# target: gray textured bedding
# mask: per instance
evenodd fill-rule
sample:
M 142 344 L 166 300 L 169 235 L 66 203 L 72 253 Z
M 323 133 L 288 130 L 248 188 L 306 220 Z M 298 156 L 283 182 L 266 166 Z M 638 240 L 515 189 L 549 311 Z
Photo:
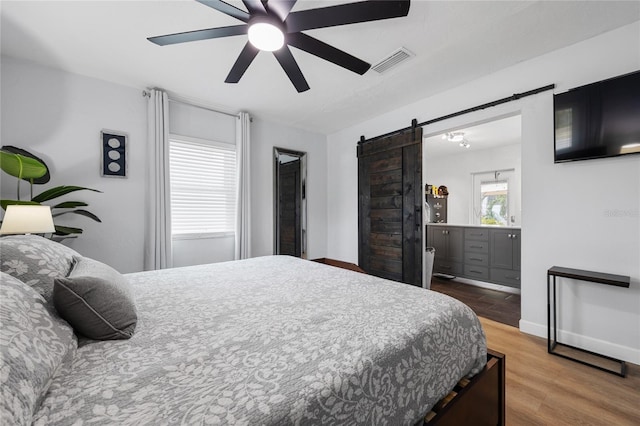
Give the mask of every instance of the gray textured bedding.
M 240 261 L 126 275 L 134 287 L 139 323 L 131 340 L 95 342 L 82 340 L 72 361 L 62 364 L 33 420 L 38 425 L 115 424 L 122 425 L 205 424 L 251 425 L 312 424 L 414 424 L 440 399 L 449 392 L 460 378 L 478 372 L 486 362 L 486 341 L 481 325 L 471 309 L 448 296 L 371 276 L 285 256 L 271 256 Z

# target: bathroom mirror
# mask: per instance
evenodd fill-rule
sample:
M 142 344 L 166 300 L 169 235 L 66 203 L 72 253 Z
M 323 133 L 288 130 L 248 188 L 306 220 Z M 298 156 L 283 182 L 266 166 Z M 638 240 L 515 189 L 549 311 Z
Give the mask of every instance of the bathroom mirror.
M 307 224 L 306 181 L 306 167 L 307 153 L 274 147 L 274 254 L 289 255 L 303 258 L 307 258 L 306 230 Z

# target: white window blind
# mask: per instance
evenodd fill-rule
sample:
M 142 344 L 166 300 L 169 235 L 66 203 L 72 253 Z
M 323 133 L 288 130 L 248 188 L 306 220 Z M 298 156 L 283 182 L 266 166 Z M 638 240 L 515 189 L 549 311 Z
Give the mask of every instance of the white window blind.
M 217 234 L 234 232 L 235 222 L 236 171 L 236 154 L 234 144 L 198 140 L 181 136 L 171 135 L 170 140 L 170 171 L 172 236 L 178 236 Z

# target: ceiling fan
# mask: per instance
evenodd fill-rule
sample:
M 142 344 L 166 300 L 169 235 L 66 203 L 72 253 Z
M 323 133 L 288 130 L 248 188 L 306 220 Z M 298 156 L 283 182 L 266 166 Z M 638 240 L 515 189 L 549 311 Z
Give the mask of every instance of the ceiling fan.
M 191 31 L 147 38 L 150 41 L 161 46 L 201 40 L 248 34 L 249 39 L 225 80 L 226 83 L 238 83 L 260 50 L 272 52 L 298 92 L 304 92 L 310 88 L 291 52 L 289 45 L 298 48 L 361 75 L 370 68 L 370 64 L 302 32 L 307 30 L 407 16 L 411 0 L 372 0 L 290 12 L 297 0 L 242 0 L 248 12 L 220 0 L 195 0 L 200 3 L 244 22 L 245 24 Z

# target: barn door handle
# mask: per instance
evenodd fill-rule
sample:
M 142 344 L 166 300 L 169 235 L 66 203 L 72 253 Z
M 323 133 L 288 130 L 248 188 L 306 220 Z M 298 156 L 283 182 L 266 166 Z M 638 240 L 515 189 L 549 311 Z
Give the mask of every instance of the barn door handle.
M 415 209 L 415 224 L 417 228 L 420 228 L 421 224 L 421 217 L 422 211 L 421 206 L 416 206 Z

